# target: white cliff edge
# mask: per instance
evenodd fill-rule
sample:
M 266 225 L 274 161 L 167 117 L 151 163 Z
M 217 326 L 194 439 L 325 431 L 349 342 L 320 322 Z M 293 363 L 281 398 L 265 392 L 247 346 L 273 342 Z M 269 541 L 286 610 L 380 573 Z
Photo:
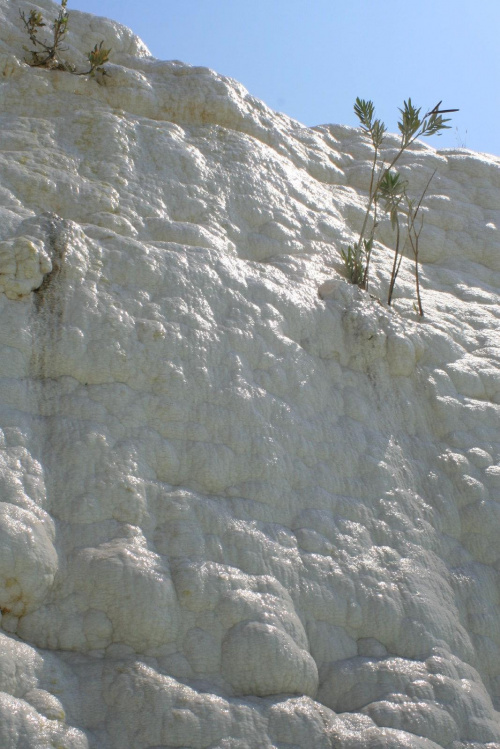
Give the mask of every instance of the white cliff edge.
M 104 81 L 27 66 L 20 9 L 38 8 L 50 19 L 58 12 L 56 3 L 0 0 L 0 482 L 0 746 L 4 749 L 247 749 L 475 749 L 500 747 L 500 545 L 500 306 L 500 159 L 460 149 L 439 151 L 418 142 L 406 156 L 403 170 L 420 190 L 434 170 L 421 238 L 423 319 L 414 314 L 413 265 L 405 259 L 392 308 L 385 304 L 390 266 L 391 227 L 382 225 L 370 295 L 346 282 L 339 250 L 354 238 L 363 214 L 372 153 L 357 129 L 330 125 L 310 129 L 266 107 L 237 83 L 207 69 L 153 59 L 138 38 L 119 24 L 70 10 L 67 57 L 78 65 L 100 40 L 114 51 Z

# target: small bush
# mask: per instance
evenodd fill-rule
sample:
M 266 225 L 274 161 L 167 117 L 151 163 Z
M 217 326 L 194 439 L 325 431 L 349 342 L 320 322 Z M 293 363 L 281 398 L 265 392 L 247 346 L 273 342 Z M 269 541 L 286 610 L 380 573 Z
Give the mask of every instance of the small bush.
M 97 72 L 95 71 L 103 71 L 101 66 L 108 61 L 111 50 L 102 48 L 103 42 L 102 40 L 99 45 L 96 44 L 93 50 L 89 52 L 87 58 L 90 64 L 90 70 L 86 72 L 92 76 Z
M 62 46 L 67 29 L 69 16 L 67 9 L 67 0 L 61 0 L 61 7 L 57 16 L 52 23 L 52 39 L 48 40 L 39 37 L 40 30 L 47 26 L 40 12 L 32 9 L 27 18 L 24 12 L 19 13 L 34 49 L 24 48 L 32 57 L 26 61 L 31 67 L 44 67 L 49 69 L 62 70 L 78 75 L 87 75 L 94 76 L 97 71 L 106 74 L 102 65 L 109 60 L 110 49 L 103 49 L 103 41 L 87 54 L 87 58 L 90 64 L 89 70 L 79 72 L 69 63 L 60 59 L 60 54 L 68 49 Z
M 358 240 L 341 253 L 348 280 L 364 289 L 368 287 L 370 262 L 378 223 L 379 203 L 381 199 L 384 203 L 384 209 L 390 215 L 392 227 L 396 232 L 396 246 L 388 298 L 390 304 L 405 244 L 410 243 L 415 259 L 415 274 L 418 306 L 419 314 L 423 314 L 420 293 L 418 271 L 418 246 L 422 223 L 418 224 L 417 219 L 421 205 L 431 181 L 428 182 L 418 202 L 409 198 L 407 190 L 408 184 L 398 172 L 392 170 L 404 152 L 419 138 L 441 133 L 445 129 L 449 129 L 447 123 L 450 118 L 443 118 L 443 114 L 459 110 L 440 110 L 441 101 L 431 110 L 424 115 L 420 115 L 421 109 L 414 107 L 410 99 L 404 102 L 398 127 L 401 138 L 399 147 L 392 159 L 386 161 L 380 154 L 387 128 L 381 120 L 375 118 L 375 110 L 373 102 L 357 98 L 353 109 L 360 123 L 362 131 L 370 138 L 373 149 L 373 156 L 368 195 L 368 202 Z M 402 248 L 400 248 L 401 233 L 400 222 L 401 217 L 405 219 L 406 237 Z

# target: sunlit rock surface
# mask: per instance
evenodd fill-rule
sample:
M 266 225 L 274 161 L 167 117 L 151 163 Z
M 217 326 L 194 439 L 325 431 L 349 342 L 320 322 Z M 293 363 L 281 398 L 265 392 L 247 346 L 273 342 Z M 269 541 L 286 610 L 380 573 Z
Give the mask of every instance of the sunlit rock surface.
M 269 109 L 235 82 L 203 68 L 155 60 L 133 33 L 110 21 L 71 11 L 66 57 L 83 70 L 86 52 L 101 40 L 114 51 L 104 81 L 28 67 L 19 9 L 40 8 L 50 21 L 58 5 L 0 0 L 0 310 L 0 500 L 0 746 L 4 749 L 209 749 L 479 749 L 500 747 L 500 619 L 499 612 L 500 452 L 499 283 L 500 159 L 463 150 L 438 152 L 419 142 L 407 156 L 403 170 L 418 193 L 434 170 L 421 237 L 423 320 L 414 313 L 413 264 L 404 261 L 392 309 L 386 306 L 392 239 L 390 225 L 382 224 L 369 295 L 344 281 L 339 253 L 359 230 L 369 177 L 370 149 L 355 129 L 331 125 L 309 129 Z

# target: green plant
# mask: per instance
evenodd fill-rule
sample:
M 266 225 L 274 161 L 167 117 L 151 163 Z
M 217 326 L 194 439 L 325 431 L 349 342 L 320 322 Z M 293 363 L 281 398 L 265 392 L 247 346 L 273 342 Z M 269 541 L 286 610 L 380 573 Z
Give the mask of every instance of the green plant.
M 411 237 L 410 244 L 418 254 L 418 240 L 421 228 L 416 233 L 416 219 L 428 186 L 417 204 L 410 204 L 407 192 L 407 184 L 396 171 L 392 171 L 404 152 L 419 138 L 439 134 L 445 129 L 449 129 L 447 123 L 450 118 L 443 118 L 443 114 L 459 110 L 440 110 L 441 101 L 431 110 L 421 117 L 421 108 L 415 108 L 410 99 L 404 102 L 398 126 L 401 140 L 396 152 L 390 158 L 384 159 L 381 151 L 387 129 L 384 123 L 375 117 L 374 103 L 358 97 L 353 108 L 362 130 L 370 139 L 373 150 L 373 155 L 368 193 L 368 201 L 358 239 L 345 250 L 340 250 L 348 280 L 364 289 L 368 287 L 370 262 L 378 223 L 379 200 L 384 199 L 385 209 L 390 215 L 392 227 L 396 232 L 396 248 L 389 295 L 391 299 L 401 259 L 399 247 L 401 235 L 399 215 L 404 205 L 407 218 L 407 238 Z M 418 283 L 418 271 L 416 277 Z
M 67 4 L 67 0 L 61 0 L 61 7 L 57 16 L 52 25 L 53 37 L 50 44 L 41 40 L 38 36 L 38 31 L 47 25 L 43 20 L 41 12 L 32 9 L 27 19 L 24 12 L 19 11 L 29 37 L 35 49 L 31 50 L 24 48 L 32 55 L 30 65 L 36 67 L 46 67 L 67 70 L 67 65 L 58 59 L 58 53 L 66 50 L 61 45 L 67 30 L 67 26 L 69 15 L 66 8 Z
M 90 64 L 90 69 L 78 73 L 71 64 L 60 59 L 60 53 L 68 50 L 62 44 L 67 30 L 69 15 L 67 8 L 67 0 L 61 0 L 61 7 L 57 16 L 52 23 L 52 39 L 43 41 L 38 35 L 40 30 L 48 25 L 43 20 L 41 12 L 32 9 L 27 17 L 25 13 L 20 11 L 20 15 L 34 49 L 24 48 L 31 55 L 31 59 L 26 61 L 31 67 L 45 67 L 50 69 L 63 70 L 78 75 L 89 75 L 94 76 L 97 71 L 106 73 L 101 66 L 109 60 L 110 49 L 103 49 L 103 41 L 87 54 L 87 58 Z
M 93 50 L 87 54 L 87 58 L 89 61 L 91 67 L 87 74 L 94 76 L 96 71 L 102 71 L 102 65 L 109 60 L 109 56 L 111 49 L 102 49 L 103 41 L 101 41 L 99 45 L 96 44 Z
M 358 242 L 348 246 L 347 250 L 341 249 L 341 254 L 346 270 L 347 275 L 351 283 L 361 286 L 363 282 L 365 271 L 365 259 L 371 251 L 371 246 L 372 240 L 363 240 L 363 245 L 360 251 Z

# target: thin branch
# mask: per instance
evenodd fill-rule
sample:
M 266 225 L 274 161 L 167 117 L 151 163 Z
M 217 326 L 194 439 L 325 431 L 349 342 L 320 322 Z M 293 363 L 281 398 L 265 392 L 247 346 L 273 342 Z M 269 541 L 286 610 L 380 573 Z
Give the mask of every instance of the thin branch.
M 390 307 L 393 292 L 397 275 L 399 270 L 399 265 L 397 264 L 399 251 L 400 237 L 400 227 L 399 218 L 400 217 L 396 216 L 396 244 L 395 248 L 393 265 L 392 269 L 387 302 Z M 401 256 L 402 259 L 402 253 Z
M 436 172 L 436 168 L 431 175 L 425 187 L 415 208 L 408 200 L 408 233 L 415 261 L 415 267 L 414 271 L 416 292 L 418 308 L 420 317 L 424 315 L 421 298 L 418 260 L 419 250 L 419 240 L 425 219 L 422 215 L 420 226 L 417 232 L 415 226 L 415 222 L 425 196 Z

